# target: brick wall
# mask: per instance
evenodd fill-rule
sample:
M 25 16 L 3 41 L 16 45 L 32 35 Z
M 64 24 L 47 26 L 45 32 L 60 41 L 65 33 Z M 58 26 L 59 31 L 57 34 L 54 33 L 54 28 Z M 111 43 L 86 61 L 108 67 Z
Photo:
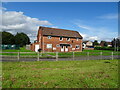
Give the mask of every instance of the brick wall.
M 48 36 L 43 36 L 42 41 L 43 39 L 44 44 L 42 44 L 42 50 L 49 52 L 54 52 L 58 51 L 56 52 L 61 52 L 61 47 L 57 47 L 56 45 L 63 44 L 69 44 L 73 46 L 71 47 L 72 46 L 68 46 L 68 51 L 82 51 L 82 39 L 79 39 L 78 42 L 76 38 L 70 38 L 70 41 L 67 41 L 67 38 L 63 38 L 62 42 L 61 40 L 60 42 L 60 37 L 53 37 L 50 39 L 48 39 Z M 47 44 L 52 44 L 52 48 L 47 48 Z M 81 47 L 78 49 L 76 49 L 76 45 L 79 45 Z M 71 49 L 75 48 L 75 50 L 73 50 Z M 54 49 L 54 50 L 53 51 L 53 49 Z M 55 50 L 55 49 L 56 49 L 57 50 Z

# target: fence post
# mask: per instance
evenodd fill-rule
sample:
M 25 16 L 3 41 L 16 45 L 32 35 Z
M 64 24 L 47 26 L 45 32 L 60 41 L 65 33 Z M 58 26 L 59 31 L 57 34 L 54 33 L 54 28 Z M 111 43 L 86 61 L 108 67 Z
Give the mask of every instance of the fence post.
M 113 51 L 112 53 L 112 61 L 113 59 Z
M 39 53 L 38 51 L 37 60 L 38 62 L 39 60 Z
M 56 52 L 56 61 L 58 61 L 58 52 Z
M 75 56 L 74 53 L 73 51 L 73 53 L 73 61 Z
M 89 52 L 87 52 L 88 59 L 89 61 Z
M 100 52 L 101 60 L 102 58 L 102 52 Z
M 40 52 L 40 56 L 42 57 L 42 52 Z
M 18 50 L 18 55 L 17 56 L 19 62 L 20 59 L 20 52 Z

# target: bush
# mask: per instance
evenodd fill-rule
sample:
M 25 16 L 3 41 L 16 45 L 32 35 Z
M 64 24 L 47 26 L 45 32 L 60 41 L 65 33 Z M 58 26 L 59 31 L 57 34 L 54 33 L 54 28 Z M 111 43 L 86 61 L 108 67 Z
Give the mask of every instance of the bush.
M 112 47 L 96 47 L 93 49 L 98 50 L 110 50 L 114 51 L 114 48 Z M 119 46 L 118 51 L 120 51 L 120 47 Z

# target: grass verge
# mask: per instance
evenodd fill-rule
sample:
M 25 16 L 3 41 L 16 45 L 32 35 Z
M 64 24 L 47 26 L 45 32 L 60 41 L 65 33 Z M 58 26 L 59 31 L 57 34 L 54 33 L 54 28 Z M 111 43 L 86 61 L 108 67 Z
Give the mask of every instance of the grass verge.
M 57 61 L 49 62 L 51 61 L 29 62 L 3 62 L 2 65 L 2 76 L 3 74 L 2 81 L 2 87 L 5 88 L 117 88 L 118 86 L 118 60 L 116 59 L 112 60 L 90 60 L 72 61 Z

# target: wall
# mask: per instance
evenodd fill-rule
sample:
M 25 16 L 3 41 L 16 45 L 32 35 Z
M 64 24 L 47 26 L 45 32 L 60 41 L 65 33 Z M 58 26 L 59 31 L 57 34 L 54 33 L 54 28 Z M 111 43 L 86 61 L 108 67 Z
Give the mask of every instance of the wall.
M 49 40 L 47 36 L 43 36 L 42 41 L 43 39 L 44 44 L 42 44 L 42 48 L 43 46 L 42 50 L 49 52 L 57 52 L 55 51 L 60 52 L 61 52 L 61 47 L 56 47 L 57 44 L 71 44 L 72 46 L 71 48 L 69 45 L 68 50 L 69 51 L 82 51 L 82 40 L 80 39 L 79 38 L 78 42 L 76 38 L 70 38 L 70 41 L 67 41 L 66 38 L 63 38 L 62 42 L 61 40 L 60 42 L 59 37 L 53 37 L 50 39 Z M 73 47 L 74 49 L 76 45 L 80 45 L 80 48 L 78 49 L 72 50 Z M 52 44 L 52 48 L 48 48 L 50 49 L 46 48 L 47 46 L 47 44 Z M 53 50 L 53 48 L 56 48 L 56 50 Z

